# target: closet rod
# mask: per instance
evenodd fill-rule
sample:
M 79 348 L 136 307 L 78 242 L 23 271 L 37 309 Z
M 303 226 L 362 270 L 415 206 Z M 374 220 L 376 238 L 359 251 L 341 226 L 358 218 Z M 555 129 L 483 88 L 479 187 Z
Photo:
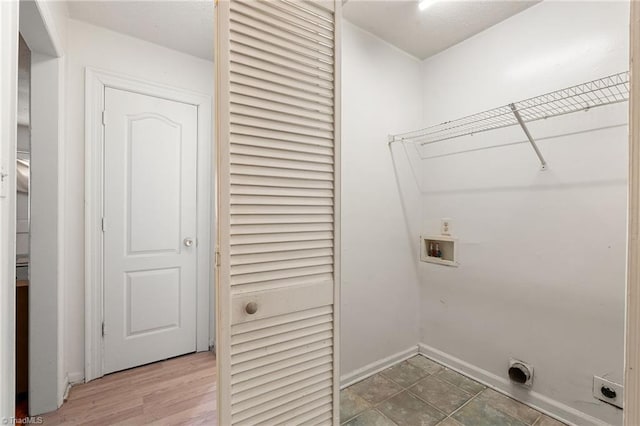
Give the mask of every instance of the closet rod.
M 518 125 L 522 127 L 544 169 L 547 164 L 528 129 L 526 123 L 586 110 L 596 107 L 628 101 L 629 95 L 629 72 L 625 71 L 598 79 L 562 89 L 458 119 L 442 123 L 417 130 L 389 136 L 389 143 L 398 142 L 412 142 L 425 145 L 497 129 Z

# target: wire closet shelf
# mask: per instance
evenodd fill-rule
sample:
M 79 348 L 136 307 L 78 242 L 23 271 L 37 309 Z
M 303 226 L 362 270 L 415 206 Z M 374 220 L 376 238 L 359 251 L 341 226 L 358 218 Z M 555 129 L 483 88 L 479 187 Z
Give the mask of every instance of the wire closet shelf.
M 628 101 L 629 95 L 629 72 L 626 71 L 517 102 L 465 117 L 409 132 L 389 136 L 389 142 L 405 141 L 425 145 L 497 129 L 518 125 L 522 127 L 540 160 L 544 170 L 546 163 L 527 128 L 526 123 L 586 110 L 596 107 Z

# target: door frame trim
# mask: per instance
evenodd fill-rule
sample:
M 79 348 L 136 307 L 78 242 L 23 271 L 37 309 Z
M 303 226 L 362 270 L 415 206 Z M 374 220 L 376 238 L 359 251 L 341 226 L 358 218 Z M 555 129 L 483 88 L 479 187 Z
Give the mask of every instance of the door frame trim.
M 6 196 L 0 197 L 0 268 L 0 421 L 13 417 L 15 413 L 15 245 L 15 167 L 17 132 L 17 92 L 19 11 L 18 2 L 0 2 L 0 50 L 3 54 L 0 58 L 0 173 L 8 174 L 8 181 L 5 185 Z
M 640 397 L 640 246 L 640 38 L 640 2 L 630 1 L 630 76 L 629 117 L 629 163 L 628 230 L 627 234 L 628 242 L 628 260 L 627 285 L 625 298 L 626 304 L 625 345 L 624 409 L 623 413 L 624 425 L 629 426 L 640 424 L 640 405 L 638 401 Z
M 103 150 L 104 136 L 102 120 L 105 88 L 113 88 L 197 106 L 197 168 L 197 226 L 196 239 L 198 248 L 197 264 L 196 347 L 197 352 L 209 350 L 214 329 L 210 329 L 210 311 L 213 307 L 212 298 L 214 291 L 211 280 L 213 276 L 210 252 L 213 239 L 211 198 L 213 157 L 212 146 L 212 97 L 204 94 L 147 81 L 113 72 L 87 67 L 85 75 L 85 382 L 103 376 L 103 342 L 102 335 L 103 305 L 103 235 L 101 229 L 103 205 Z
M 333 308 L 334 320 L 333 335 L 333 424 L 340 424 L 340 385 L 341 369 L 340 364 L 341 342 L 341 307 L 342 265 L 342 227 L 341 223 L 342 213 L 342 91 L 342 50 L 343 2 L 337 0 L 331 4 L 323 4 L 323 6 L 333 6 L 334 20 L 334 130 L 334 188 L 334 215 L 334 303 Z

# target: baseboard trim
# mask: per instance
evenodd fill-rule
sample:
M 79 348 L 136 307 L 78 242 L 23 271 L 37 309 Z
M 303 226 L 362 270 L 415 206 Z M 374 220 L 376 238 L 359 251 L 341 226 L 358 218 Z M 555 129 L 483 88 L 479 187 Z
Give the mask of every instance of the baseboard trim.
M 68 380 L 71 385 L 74 385 L 84 383 L 84 374 L 81 372 L 75 372 L 73 373 L 69 373 L 68 376 Z
M 369 364 L 352 372 L 342 375 L 340 382 L 340 388 L 343 389 L 351 385 L 367 378 L 387 368 L 414 356 L 419 353 L 418 346 L 416 345 L 382 359 Z
M 60 387 L 58 392 L 58 396 L 57 407 L 60 408 L 66 399 L 70 388 L 69 378 L 67 374 L 65 376 L 60 384 Z
M 73 373 L 69 373 L 68 376 L 68 381 L 70 386 L 72 386 L 85 383 L 85 377 L 83 372 L 75 372 Z
M 606 425 L 603 421 L 543 395 L 534 391 L 526 391 L 526 401 L 514 391 L 513 385 L 508 380 L 487 371 L 425 344 L 421 343 L 418 346 L 419 353 L 451 369 L 467 376 L 499 392 L 530 406 L 547 415 L 570 425 L 579 425 L 583 426 L 590 425 Z
M 84 374 L 81 372 L 77 372 L 73 373 L 70 373 L 65 376 L 63 386 L 63 392 L 61 392 L 61 398 L 58 402 L 58 408 L 60 408 L 67 399 L 71 388 L 73 385 L 84 383 Z

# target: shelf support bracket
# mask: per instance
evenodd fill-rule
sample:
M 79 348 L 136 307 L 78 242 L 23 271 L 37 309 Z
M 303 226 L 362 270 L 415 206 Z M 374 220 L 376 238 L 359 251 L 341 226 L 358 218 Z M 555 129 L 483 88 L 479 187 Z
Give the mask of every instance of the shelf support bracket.
M 546 161 L 538 147 L 535 141 L 531 135 L 514 103 L 509 104 L 509 105 L 514 115 L 524 132 L 527 137 L 539 160 L 541 164 L 541 170 L 546 170 L 548 166 Z

